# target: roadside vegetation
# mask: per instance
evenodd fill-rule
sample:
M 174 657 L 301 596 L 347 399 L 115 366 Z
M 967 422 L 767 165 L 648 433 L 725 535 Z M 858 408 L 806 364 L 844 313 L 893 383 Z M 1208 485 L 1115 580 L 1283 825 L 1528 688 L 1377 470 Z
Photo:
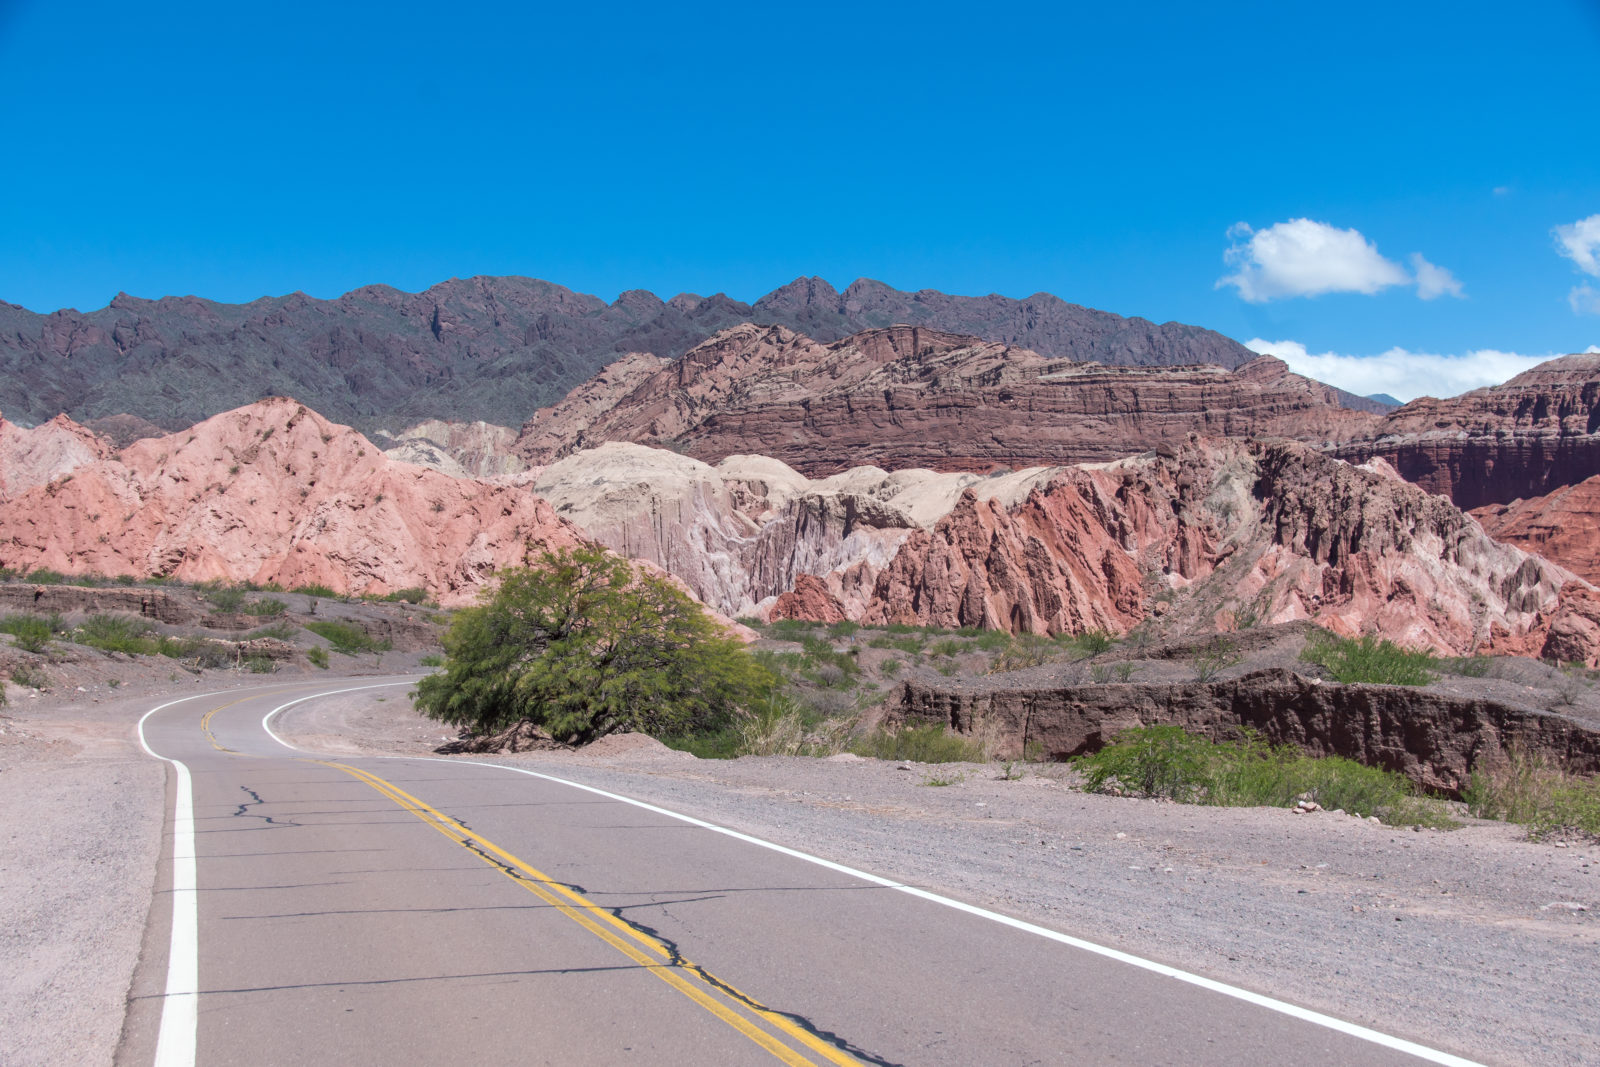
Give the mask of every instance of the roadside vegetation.
M 1320 629 L 1307 643 L 1300 659 L 1321 666 L 1335 680 L 1344 684 L 1358 683 L 1412 686 L 1424 686 L 1435 680 L 1435 671 L 1441 668 L 1440 661 L 1428 652 L 1406 648 L 1388 640 L 1369 635 L 1357 638 L 1341 638 Z M 1465 672 L 1475 669 L 1475 664 L 1469 664 Z
M 1574 836 L 1600 842 L 1600 778 L 1571 775 L 1547 765 L 1545 761 L 1518 748 L 1513 748 L 1504 764 L 1490 770 L 1474 772 L 1465 797 L 1469 813 L 1476 817 L 1526 825 L 1531 840 Z
M 1374 816 L 1388 824 L 1448 828 L 1456 825 L 1439 801 L 1420 795 L 1405 776 L 1338 757 L 1311 757 L 1290 746 L 1273 746 L 1249 732 L 1242 740 L 1218 742 L 1188 733 L 1174 724 L 1130 729 L 1102 750 L 1075 760 L 1086 791 L 1218 806 L 1293 806 L 1301 800 L 1364 817 Z

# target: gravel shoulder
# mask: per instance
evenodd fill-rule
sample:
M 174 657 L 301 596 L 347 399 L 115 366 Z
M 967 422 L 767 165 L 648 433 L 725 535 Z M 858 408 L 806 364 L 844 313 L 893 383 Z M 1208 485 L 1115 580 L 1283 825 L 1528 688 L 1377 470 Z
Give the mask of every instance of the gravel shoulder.
M 1600 988 L 1591 980 L 1600 931 L 1600 846 L 1529 844 L 1515 826 L 1476 822 L 1453 832 L 1400 830 L 1329 812 L 1297 815 L 1278 809 L 1214 809 L 1090 795 L 1074 790 L 1071 772 L 1058 765 L 1033 765 L 1019 780 L 1001 780 L 999 766 L 898 764 L 850 757 L 699 760 L 642 738 L 609 738 L 583 752 L 526 754 L 491 758 L 621 793 L 831 859 L 1486 1062 L 1560 1064 L 1600 1063 Z M 439 726 L 415 716 L 404 698 L 352 695 L 287 711 L 278 727 L 290 743 L 340 754 L 430 755 L 442 738 Z

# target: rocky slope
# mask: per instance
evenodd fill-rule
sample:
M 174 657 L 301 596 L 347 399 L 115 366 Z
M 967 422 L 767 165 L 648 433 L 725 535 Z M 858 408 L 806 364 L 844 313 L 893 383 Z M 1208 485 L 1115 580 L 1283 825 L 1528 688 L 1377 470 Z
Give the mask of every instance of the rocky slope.
M 395 435 L 381 433 L 374 435 L 390 458 L 433 468 L 455 476 L 488 479 L 501 478 L 522 473 L 528 465 L 511 451 L 517 432 L 509 428 L 484 422 L 454 423 L 437 420 L 427 420 Z
M 1600 354 L 1578 354 L 1546 362 L 1498 386 L 1476 390 L 1451 399 L 1420 398 L 1385 416 L 1359 438 L 1340 445 L 1335 454 L 1358 461 L 1378 457 L 1386 459 L 1402 476 L 1469 509 L 1543 496 L 1563 486 L 1576 485 L 1600 470 Z
M 423 585 L 448 604 L 468 601 L 495 570 L 521 561 L 528 550 L 575 544 L 579 535 L 543 501 L 516 487 L 461 479 L 389 459 L 358 432 L 329 422 L 293 400 L 275 398 L 215 417 L 178 434 L 139 441 L 115 456 L 78 466 L 68 477 L 19 493 L 0 512 L 0 565 L 19 571 L 45 567 L 64 572 L 277 583 L 286 587 L 319 583 L 340 591 L 377 594 Z
M 616 441 L 569 456 L 530 476 L 526 483 L 568 521 L 619 553 L 652 561 L 679 578 L 705 603 L 733 616 L 765 612 L 774 600 L 811 576 L 827 575 L 828 595 L 862 611 L 877 574 L 914 530 L 928 528 L 949 511 L 964 492 L 1016 502 L 1047 472 L 1034 469 L 999 478 L 918 470 L 891 472 L 863 466 L 826 479 L 810 480 L 778 461 L 758 456 L 731 456 L 714 466 L 674 452 Z
M 70 474 L 79 467 L 110 455 L 112 450 L 108 442 L 64 416 L 57 417 L 32 429 L 23 429 L 0 417 L 0 503 L 35 486 L 44 485 Z
M 674 362 L 630 357 L 524 424 L 516 449 L 529 463 L 544 464 L 606 441 L 629 441 L 675 447 L 709 463 L 737 453 L 767 455 L 815 477 L 856 466 L 966 470 L 1103 461 L 1181 441 L 1193 431 L 1215 436 L 1276 435 L 1306 440 L 1340 439 L 1362 433 L 1377 417 L 1341 406 L 1337 390 L 1295 375 L 1273 357 L 1259 357 L 1233 371 L 1216 366 L 1165 368 L 1114 367 L 1055 359 L 1021 348 L 907 325 L 870 330 L 827 345 L 786 328 L 744 325 L 724 331 Z
M 1505 504 L 1492 504 L 1473 509 L 1472 514 L 1492 537 L 1555 561 L 1591 583 L 1600 585 L 1600 516 L 1600 474 L 1542 496 Z
M 553 403 L 625 352 L 675 358 L 724 328 L 747 322 L 785 324 L 830 341 L 866 328 L 905 322 L 962 332 L 1064 358 L 1130 365 L 1216 364 L 1232 368 L 1254 357 L 1240 345 L 1211 331 L 1175 323 L 1161 325 L 1071 305 L 1042 292 L 1026 299 L 951 296 L 927 290 L 907 294 L 863 278 L 839 294 L 822 279 L 800 279 L 748 305 L 724 296 L 679 295 L 665 301 L 643 290 L 626 291 L 611 303 L 549 283 L 520 277 L 455 278 L 414 295 L 383 286 L 360 288 L 331 301 L 296 293 L 235 306 L 185 296 L 150 300 L 120 294 L 105 308 L 87 313 L 66 309 L 43 315 L 0 301 L 0 406 L 24 423 L 36 424 L 64 411 L 80 421 L 126 413 L 174 430 L 269 395 L 293 395 L 330 418 L 368 430 L 397 430 L 427 418 L 518 425 L 536 408 Z

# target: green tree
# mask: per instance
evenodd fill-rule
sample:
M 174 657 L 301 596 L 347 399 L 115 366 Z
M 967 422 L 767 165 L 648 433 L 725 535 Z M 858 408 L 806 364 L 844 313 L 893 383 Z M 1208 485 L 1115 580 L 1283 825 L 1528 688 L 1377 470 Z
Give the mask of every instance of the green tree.
M 413 701 L 423 714 L 479 735 L 527 720 L 567 743 L 582 744 L 618 730 L 636 730 L 660 736 L 712 731 L 730 723 L 739 709 L 766 695 L 776 680 L 736 639 L 725 634 L 696 601 L 667 580 L 595 545 L 544 554 L 536 565 L 505 571 L 483 604 L 461 611 L 444 637 L 445 669 L 420 681 Z

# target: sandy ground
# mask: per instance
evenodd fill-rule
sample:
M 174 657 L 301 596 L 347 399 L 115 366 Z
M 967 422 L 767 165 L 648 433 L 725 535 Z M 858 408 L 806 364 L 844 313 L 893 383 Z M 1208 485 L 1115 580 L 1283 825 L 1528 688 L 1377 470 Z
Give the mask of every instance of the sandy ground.
M 1600 933 L 1600 847 L 1527 843 L 1514 827 L 1479 823 L 1455 832 L 1403 831 L 1329 813 L 1296 816 L 1274 809 L 1207 809 L 1081 794 L 1063 767 L 1031 767 L 1020 780 L 1000 780 L 998 767 L 779 758 L 701 761 L 640 738 L 611 738 L 583 753 L 495 758 L 613 790 L 846 863 L 1485 1061 L 1551 1064 L 1600 1063 L 1600 987 L 1592 977 Z M 147 913 L 161 834 L 165 769 L 138 749 L 132 728 L 159 695 L 266 682 L 257 675 L 171 680 L 162 676 L 29 698 L 13 686 L 0 740 L 0 1057 L 4 1064 L 110 1063 Z M 355 694 L 291 710 L 278 725 L 290 741 L 328 753 L 430 755 L 446 734 L 392 692 Z

